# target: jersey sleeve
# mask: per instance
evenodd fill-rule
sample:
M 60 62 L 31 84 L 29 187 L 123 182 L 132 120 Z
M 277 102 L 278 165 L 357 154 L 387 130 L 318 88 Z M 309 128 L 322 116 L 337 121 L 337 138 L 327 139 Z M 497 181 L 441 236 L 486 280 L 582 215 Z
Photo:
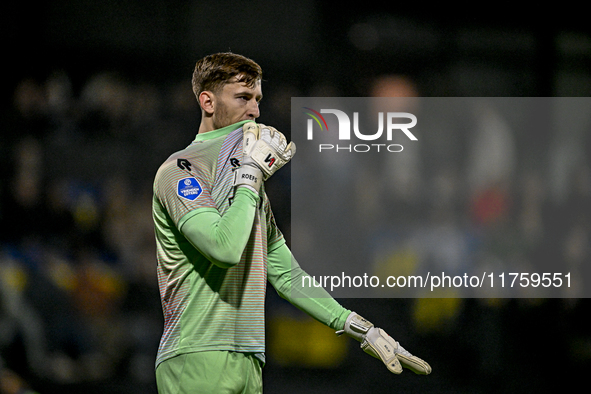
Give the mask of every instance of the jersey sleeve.
M 323 287 L 304 287 L 302 278 L 309 276 L 298 264 L 287 245 L 284 244 L 269 253 L 268 260 L 268 281 L 273 286 L 280 296 L 315 319 L 333 329 L 338 330 L 343 329 L 346 320 L 351 311 L 341 306 Z
M 190 218 L 198 209 L 206 209 L 215 210 L 216 206 L 211 194 L 212 188 L 211 183 L 213 182 L 203 174 L 190 172 L 181 168 L 175 160 L 168 160 L 159 170 L 156 175 L 154 183 L 154 194 L 178 228 L 182 227 L 183 222 Z
M 240 186 L 236 192 L 234 201 L 228 210 L 221 216 L 217 210 L 198 209 L 189 219 L 181 219 L 182 223 L 180 229 L 182 233 L 200 253 L 207 257 L 210 262 L 222 268 L 229 268 L 239 263 L 242 254 L 250 236 L 256 209 L 259 201 L 259 195 L 246 188 Z
M 275 220 L 268 197 L 264 193 L 264 201 L 263 199 L 266 220 L 267 230 L 267 250 L 269 254 L 274 250 L 285 244 L 285 239 L 282 233 L 278 227 Z

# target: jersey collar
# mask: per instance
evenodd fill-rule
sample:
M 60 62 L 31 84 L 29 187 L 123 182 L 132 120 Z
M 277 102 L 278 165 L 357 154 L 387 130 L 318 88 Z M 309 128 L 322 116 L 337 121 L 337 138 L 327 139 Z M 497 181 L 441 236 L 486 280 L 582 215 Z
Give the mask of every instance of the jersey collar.
M 244 120 L 222 128 L 214 130 L 204 133 L 198 133 L 194 141 L 195 142 L 205 141 L 229 134 L 231 132 L 237 129 L 247 122 L 252 120 Z

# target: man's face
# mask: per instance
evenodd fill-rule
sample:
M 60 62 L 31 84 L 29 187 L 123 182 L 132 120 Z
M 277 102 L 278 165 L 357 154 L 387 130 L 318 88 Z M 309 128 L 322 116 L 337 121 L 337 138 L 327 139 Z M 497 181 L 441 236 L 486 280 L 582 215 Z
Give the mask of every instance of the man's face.
M 224 85 L 219 92 L 213 94 L 214 100 L 214 110 L 212 118 L 214 128 L 217 129 L 245 120 L 254 120 L 260 116 L 259 107 L 259 103 L 262 98 L 262 92 L 260 80 L 252 88 L 241 82 L 236 82 L 235 80 Z

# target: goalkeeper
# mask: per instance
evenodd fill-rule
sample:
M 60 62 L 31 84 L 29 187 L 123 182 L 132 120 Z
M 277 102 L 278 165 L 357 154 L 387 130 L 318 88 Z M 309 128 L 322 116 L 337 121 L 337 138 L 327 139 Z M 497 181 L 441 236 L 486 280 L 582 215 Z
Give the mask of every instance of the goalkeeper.
M 188 147 L 170 156 L 158 170 L 154 182 L 153 215 L 157 245 L 157 274 L 164 316 L 164 328 L 156 360 L 156 376 L 159 393 L 262 393 L 262 367 L 265 361 L 265 330 L 264 301 L 267 281 L 284 298 L 322 323 L 361 342 L 362 349 L 383 362 L 390 371 L 397 374 L 405 367 L 419 374 L 429 374 L 432 370 L 427 363 L 409 353 L 383 331 L 355 313 L 344 308 L 320 288 L 298 288 L 299 279 L 305 274 L 293 257 L 276 225 L 263 183 L 294 156 L 296 149 L 277 129 L 253 122 L 259 117 L 259 103 L 262 98 L 260 66 L 252 60 L 233 53 L 217 53 L 197 61 L 192 78 L 193 89 L 201 109 L 202 118 L 196 138 Z

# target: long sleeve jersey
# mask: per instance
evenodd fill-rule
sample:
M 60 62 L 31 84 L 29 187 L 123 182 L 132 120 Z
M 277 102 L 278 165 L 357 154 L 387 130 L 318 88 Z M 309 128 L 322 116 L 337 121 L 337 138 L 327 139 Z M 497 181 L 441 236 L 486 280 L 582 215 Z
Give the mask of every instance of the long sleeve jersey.
M 341 329 L 349 312 L 320 288 L 306 289 L 298 285 L 298 279 L 306 275 L 292 255 L 274 219 L 269 200 L 263 188 L 258 195 L 247 188 L 233 188 L 234 172 L 239 168 L 242 155 L 242 125 L 246 122 L 240 122 L 231 126 L 201 134 L 186 148 L 170 156 L 159 169 L 154 180 L 153 210 L 158 262 L 157 271 L 164 318 L 164 328 L 155 365 L 167 359 L 183 353 L 213 350 L 222 350 L 255 353 L 264 361 L 265 341 L 265 296 L 267 280 L 280 295 L 302 310 L 332 328 Z

